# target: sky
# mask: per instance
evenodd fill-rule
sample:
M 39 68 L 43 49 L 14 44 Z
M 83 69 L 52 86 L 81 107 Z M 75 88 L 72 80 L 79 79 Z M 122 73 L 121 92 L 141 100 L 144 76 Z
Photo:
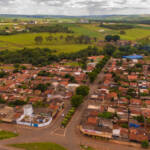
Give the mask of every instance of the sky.
M 71 15 L 75 16 L 86 15 L 106 15 L 117 14 L 115 15 L 122 14 L 150 14 L 150 0 L 0 0 L 0 14 L 28 14 L 26 15 L 35 14 L 56 15 Z

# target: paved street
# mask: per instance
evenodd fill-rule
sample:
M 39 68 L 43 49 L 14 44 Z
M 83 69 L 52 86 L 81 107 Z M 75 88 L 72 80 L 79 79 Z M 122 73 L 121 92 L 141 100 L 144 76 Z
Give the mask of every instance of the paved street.
M 81 117 L 85 109 L 88 104 L 88 100 L 86 100 L 78 109 L 71 120 L 66 129 L 64 129 L 60 128 L 60 125 L 63 118 L 61 114 L 61 112 L 58 116 L 52 123 L 50 126 L 43 128 L 36 128 L 24 127 L 15 125 L 7 124 L 0 124 L 0 128 L 5 130 L 16 131 L 19 133 L 19 136 L 15 138 L 0 141 L 0 150 L 14 150 L 14 148 L 6 148 L 5 145 L 9 144 L 20 143 L 39 142 L 53 142 L 61 145 L 65 147 L 69 150 L 80 150 L 80 144 L 88 145 L 93 147 L 97 149 L 98 150 L 137 150 L 138 148 L 129 147 L 108 142 L 99 140 L 97 140 L 84 136 L 80 133 L 79 128 L 78 129 L 81 119 Z M 104 75 L 102 70 L 102 72 L 98 75 L 97 81 L 96 79 L 95 83 L 90 85 L 90 94 L 91 94 L 97 89 L 98 83 L 101 79 L 102 80 Z M 68 113 L 66 109 L 64 113 Z

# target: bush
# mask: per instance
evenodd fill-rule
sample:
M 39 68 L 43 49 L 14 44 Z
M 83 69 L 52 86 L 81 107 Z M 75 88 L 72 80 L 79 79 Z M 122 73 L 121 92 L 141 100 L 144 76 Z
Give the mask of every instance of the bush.
M 142 141 L 141 143 L 141 147 L 144 148 L 148 148 L 149 146 L 149 142 L 147 141 Z
M 128 125 L 129 124 L 125 123 L 120 125 L 122 126 L 120 127 L 128 129 Z
M 112 119 L 113 117 L 113 113 L 109 112 L 102 112 L 104 113 L 100 113 L 99 112 L 98 117 L 109 119 Z

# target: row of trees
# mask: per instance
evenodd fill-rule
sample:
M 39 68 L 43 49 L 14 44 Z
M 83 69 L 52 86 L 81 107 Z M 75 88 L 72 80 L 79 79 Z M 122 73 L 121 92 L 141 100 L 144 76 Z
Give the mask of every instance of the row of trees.
M 63 120 L 61 124 L 63 127 L 66 127 L 69 122 L 71 119 L 77 108 L 83 103 L 84 97 L 88 95 L 89 93 L 89 87 L 83 85 L 79 87 L 76 89 L 76 92 L 74 96 L 72 96 L 71 101 L 72 108 L 71 108 Z
M 109 42 L 112 41 L 116 42 L 116 41 L 120 40 L 120 36 L 118 35 L 109 35 L 105 36 L 105 41 Z
M 97 76 L 103 68 L 109 59 L 110 57 L 109 56 L 105 56 L 96 66 L 94 70 L 92 72 L 88 73 L 88 76 L 91 83 L 94 82 Z
M 134 28 L 134 25 L 128 24 L 105 24 L 101 23 L 100 26 L 101 27 L 107 28 L 115 30 L 119 30 L 130 29 Z
M 90 44 L 92 40 L 89 36 L 85 36 L 85 35 L 78 36 L 76 37 L 72 35 L 69 35 L 65 37 L 61 36 L 58 38 L 62 40 L 64 39 L 67 43 L 84 44 Z M 35 43 L 37 44 L 41 44 L 44 40 L 45 39 L 41 36 L 36 36 L 34 39 Z M 57 41 L 58 40 L 57 37 L 54 37 L 51 35 L 45 38 L 47 42 L 50 42 L 54 40 Z M 97 39 L 98 38 L 94 38 L 95 43 Z
M 55 25 L 48 25 L 42 26 L 38 25 L 34 26 L 36 25 L 32 26 L 26 28 L 31 32 L 36 32 L 37 33 L 42 32 L 57 33 L 72 33 L 74 32 L 67 27 L 59 24 Z

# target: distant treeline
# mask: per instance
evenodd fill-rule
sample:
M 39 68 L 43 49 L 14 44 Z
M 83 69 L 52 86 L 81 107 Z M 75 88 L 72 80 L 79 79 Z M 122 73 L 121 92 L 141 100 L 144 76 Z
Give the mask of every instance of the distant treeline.
M 102 23 L 100 22 L 111 23 L 120 23 L 133 24 L 150 24 L 150 20 L 142 20 L 138 19 L 134 20 L 135 19 L 131 20 L 113 20 L 109 19 L 111 20 L 93 20 L 89 21 L 92 23 L 93 22 Z
M 83 58 L 94 55 L 98 55 L 100 54 L 99 50 L 95 47 L 93 47 L 89 46 L 89 47 L 78 52 L 70 53 L 62 53 L 59 55 L 55 55 L 53 50 L 47 48 L 43 49 L 37 48 L 33 49 L 25 48 L 21 50 L 11 51 L 8 50 L 0 51 L 0 62 L 7 64 L 14 64 L 19 63 L 24 64 L 24 63 L 36 65 L 42 65 L 42 66 L 50 64 L 54 62 L 58 62 L 62 60 L 63 59 L 67 59 L 74 60 L 78 58 Z
M 100 24 L 100 27 L 109 28 L 109 29 L 118 30 L 130 29 L 134 28 L 134 25 L 126 24 L 102 24 L 104 23 Z
M 36 25 L 28 27 L 26 28 L 31 32 L 38 32 L 36 33 L 41 32 L 45 32 L 56 33 L 60 32 L 65 33 L 73 33 L 73 31 L 71 31 L 68 27 L 61 25 L 57 24 L 59 25 L 55 25 L 43 26 Z
M 15 31 L 11 32 L 7 32 L 4 30 L 0 30 L 0 35 L 14 35 L 20 33 L 26 33 L 26 31 L 24 30 L 20 32 Z
M 38 33 L 42 32 L 57 33 L 73 33 L 73 31 L 71 31 L 68 27 L 61 25 L 57 24 L 59 25 L 43 25 L 45 26 L 38 25 L 30 26 L 26 26 L 26 29 L 20 32 L 16 31 L 9 32 L 5 32 L 7 31 L 3 29 L 4 30 L 0 30 L 0 35 L 12 35 L 20 33 L 33 32 Z

